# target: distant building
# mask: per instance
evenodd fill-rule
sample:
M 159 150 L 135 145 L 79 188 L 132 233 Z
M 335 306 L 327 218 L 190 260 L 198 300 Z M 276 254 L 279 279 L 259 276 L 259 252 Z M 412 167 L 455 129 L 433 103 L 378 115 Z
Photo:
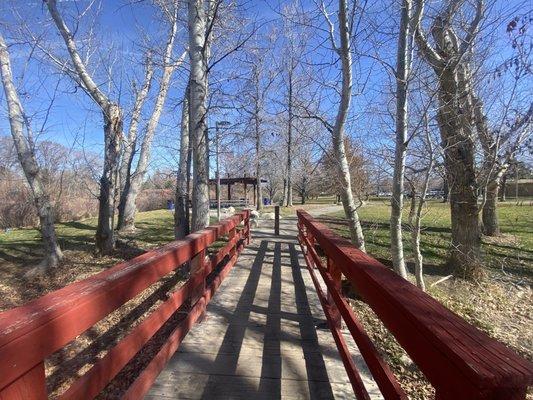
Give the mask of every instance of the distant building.
M 512 198 L 516 197 L 518 191 L 518 197 L 533 197 L 533 179 L 518 179 L 518 183 L 516 180 L 507 180 L 505 190 L 506 197 Z

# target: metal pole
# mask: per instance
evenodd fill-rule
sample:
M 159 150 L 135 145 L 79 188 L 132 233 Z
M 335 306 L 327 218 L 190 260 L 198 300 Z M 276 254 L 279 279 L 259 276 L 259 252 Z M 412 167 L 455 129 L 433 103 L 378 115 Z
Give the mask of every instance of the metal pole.
M 217 220 L 220 221 L 221 219 L 221 205 L 220 196 L 221 192 L 220 181 L 219 156 L 219 125 L 217 121 L 216 128 L 215 142 L 216 150 L 216 190 L 217 212 Z
M 281 206 L 277 205 L 275 207 L 275 219 L 274 228 L 275 232 L 274 232 L 276 236 L 279 236 L 279 220 L 280 214 L 279 216 L 280 207 Z

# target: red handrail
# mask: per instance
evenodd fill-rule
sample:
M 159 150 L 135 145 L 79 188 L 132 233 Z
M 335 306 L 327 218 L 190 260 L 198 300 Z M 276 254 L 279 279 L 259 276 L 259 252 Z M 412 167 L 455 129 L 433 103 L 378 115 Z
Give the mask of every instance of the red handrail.
M 435 388 L 437 399 L 488 399 L 497 400 L 525 399 L 527 387 L 533 382 L 533 365 L 500 343 L 479 330 L 376 260 L 362 252 L 304 211 L 298 210 L 298 238 L 302 247 L 308 268 L 315 284 L 343 360 L 351 358 L 343 339 L 338 339 L 340 316 L 344 320 L 360 350 L 375 380 L 386 399 L 406 398 L 395 377 L 381 358 L 353 312 L 340 293 L 340 278 L 342 273 L 402 346 Z M 357 398 L 367 398 L 366 392 L 356 378 L 358 374 L 353 363 L 344 362 Z M 319 271 L 328 288 L 328 296 L 324 296 L 314 270 Z M 327 267 L 325 267 L 315 248 L 318 244 L 327 259 Z
M 67 399 L 93 399 L 143 347 L 146 343 L 186 300 L 190 300 L 192 305 L 187 317 L 178 323 L 165 344 L 131 386 L 127 393 L 133 393 L 135 398 L 141 397 L 149 388 L 166 362 L 175 351 L 183 338 L 201 315 L 212 296 L 235 262 L 245 243 L 249 243 L 250 237 L 249 211 L 245 210 L 221 222 L 128 261 L 120 263 L 110 269 L 51 293 L 17 308 L 0 313 L 0 399 L 47 399 L 43 360 L 154 283 L 187 262 L 191 261 L 191 276 L 187 282 L 137 326 L 67 390 L 61 397 Z M 206 248 L 224 235 L 228 235 L 228 243 L 206 261 Z M 224 258 L 228 260 L 216 276 L 206 284 L 206 278 Z M 243 229 L 237 230 L 240 223 L 244 223 Z

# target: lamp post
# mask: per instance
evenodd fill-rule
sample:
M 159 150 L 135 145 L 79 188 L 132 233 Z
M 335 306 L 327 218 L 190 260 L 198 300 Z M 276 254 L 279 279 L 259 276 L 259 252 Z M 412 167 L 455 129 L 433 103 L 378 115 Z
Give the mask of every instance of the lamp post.
M 221 207 L 220 206 L 220 196 L 221 192 L 220 181 L 220 174 L 219 151 L 219 140 L 220 142 L 219 133 L 219 127 L 226 127 L 232 124 L 227 121 L 216 121 L 215 137 L 216 159 L 216 190 L 217 212 L 217 219 L 219 222 L 221 218 L 220 211 Z

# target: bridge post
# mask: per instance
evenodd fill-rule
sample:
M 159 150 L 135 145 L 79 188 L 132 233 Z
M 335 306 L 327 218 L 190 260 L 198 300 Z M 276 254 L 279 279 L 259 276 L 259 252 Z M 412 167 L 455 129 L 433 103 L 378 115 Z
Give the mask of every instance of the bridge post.
M 329 257 L 327 257 L 327 269 L 332 279 L 336 289 L 338 293 L 342 295 L 341 279 L 341 271 L 335 264 L 333 260 Z M 330 289 L 327 292 L 327 299 L 329 304 L 332 317 L 334 321 L 336 327 L 340 329 L 342 328 L 342 318 L 340 313 L 331 294 Z
M 41 362 L 7 386 L 0 390 L 0 399 L 21 400 L 45 400 L 48 398 L 47 394 L 45 377 L 44 362 Z
M 279 214 L 280 210 L 280 206 L 276 204 L 275 209 L 275 215 L 274 230 L 274 234 L 277 236 L 279 236 L 279 220 L 280 216 Z
M 190 268 L 190 280 L 196 284 L 193 287 L 191 297 L 190 295 L 191 306 L 193 306 L 197 303 L 199 299 L 203 297 L 206 287 L 206 260 L 205 262 L 207 251 L 204 249 L 191 259 Z M 198 319 L 203 320 L 203 316 Z
M 247 245 L 250 244 L 251 236 L 250 216 L 250 210 L 247 210 L 245 219 L 246 233 L 247 231 L 246 238 L 246 243 Z

